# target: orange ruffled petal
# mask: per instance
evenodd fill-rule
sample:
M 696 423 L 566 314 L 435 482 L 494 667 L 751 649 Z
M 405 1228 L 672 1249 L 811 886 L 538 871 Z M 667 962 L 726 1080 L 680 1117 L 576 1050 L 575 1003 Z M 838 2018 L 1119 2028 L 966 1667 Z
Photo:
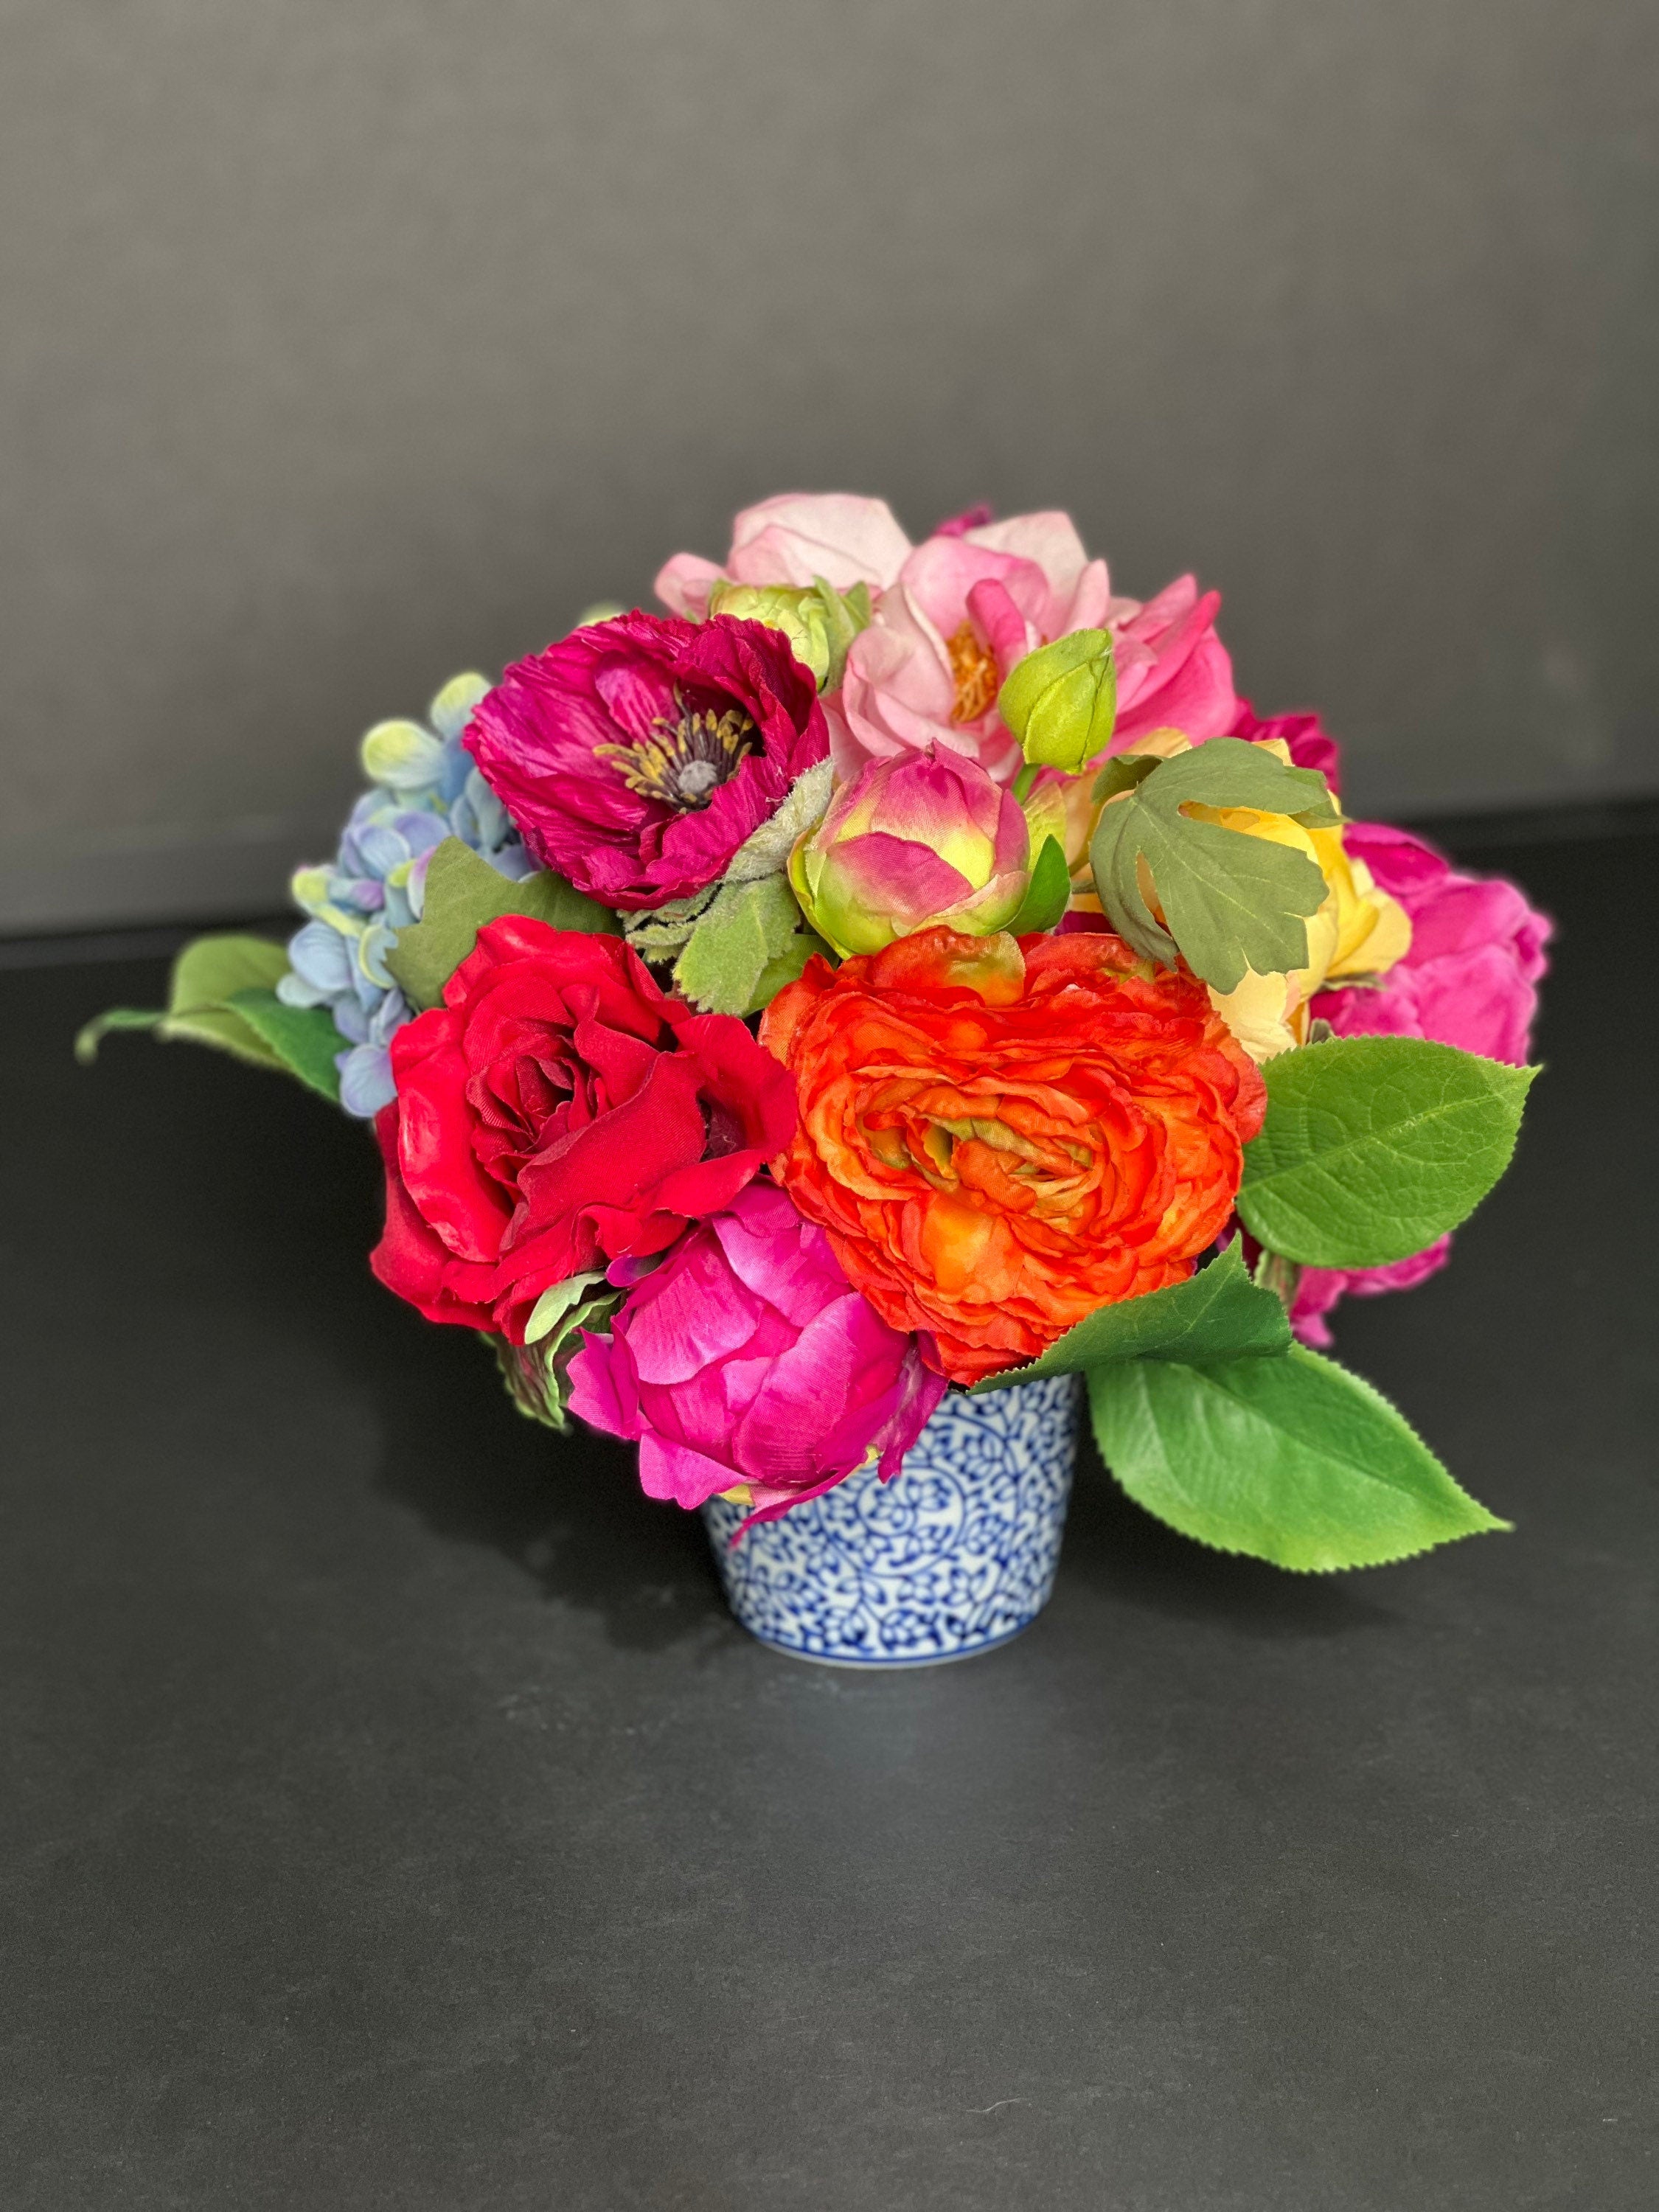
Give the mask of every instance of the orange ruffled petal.
M 834 969 L 819 958 L 768 1008 L 761 1036 L 796 1077 L 802 1115 L 789 1148 L 774 1165 L 801 1212 L 826 1229 L 849 1279 L 891 1325 L 933 1339 L 942 1371 L 962 1383 L 1031 1359 L 1097 1307 L 1183 1280 L 1231 1216 L 1245 1144 L 1259 1127 L 1266 1101 L 1261 1077 L 1191 976 L 1152 969 L 1109 934 L 969 938 L 933 928 Z

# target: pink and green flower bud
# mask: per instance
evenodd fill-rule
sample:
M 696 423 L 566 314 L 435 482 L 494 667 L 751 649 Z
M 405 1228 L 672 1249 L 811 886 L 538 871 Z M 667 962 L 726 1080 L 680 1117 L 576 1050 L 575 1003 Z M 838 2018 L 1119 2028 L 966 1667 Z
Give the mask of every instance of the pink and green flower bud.
M 714 586 L 709 599 L 709 613 L 760 622 L 784 634 L 796 659 L 812 673 L 820 693 L 839 689 L 850 643 L 872 619 L 868 586 L 860 583 L 843 595 L 819 577 L 808 587 L 761 586 L 725 581 Z
M 821 824 L 796 842 L 788 869 L 793 887 L 811 927 L 843 957 L 871 953 L 924 927 L 943 926 L 969 935 L 987 935 L 1004 928 L 1019 909 L 1029 885 L 1031 848 L 1025 814 L 1011 792 L 997 784 L 977 763 L 953 752 L 928 750 L 872 763 L 837 793 Z
M 1103 629 L 1079 629 L 1024 656 L 1014 666 L 1000 690 L 998 707 L 1002 720 L 1020 742 L 1027 764 L 1077 773 L 1109 744 L 1115 720 L 1116 689 L 1111 636 Z

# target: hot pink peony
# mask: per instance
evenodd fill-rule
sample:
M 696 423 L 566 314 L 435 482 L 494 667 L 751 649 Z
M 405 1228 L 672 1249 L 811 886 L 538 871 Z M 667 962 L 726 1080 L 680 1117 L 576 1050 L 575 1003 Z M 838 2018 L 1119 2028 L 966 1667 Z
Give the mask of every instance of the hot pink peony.
M 1295 713 L 1263 719 L 1255 714 L 1249 701 L 1240 697 L 1237 703 L 1237 711 L 1229 734 L 1253 742 L 1282 741 L 1287 745 L 1292 766 L 1314 769 L 1323 775 L 1333 791 L 1340 791 L 1340 751 L 1336 740 L 1326 732 L 1316 713 Z
M 799 775 L 826 756 L 829 736 L 813 680 L 775 629 L 723 616 L 702 623 L 636 612 L 588 626 L 511 667 L 476 708 L 463 740 L 538 860 L 608 906 L 646 909 L 702 890 L 720 875 L 738 848 L 775 811 Z
M 1411 947 L 1376 988 L 1326 992 L 1314 998 L 1311 1011 L 1342 1036 L 1385 1035 L 1425 1037 L 1518 1066 L 1526 1060 L 1552 925 L 1506 880 L 1463 876 L 1431 845 L 1406 831 L 1382 824 L 1352 823 L 1345 830 L 1346 850 L 1367 866 L 1378 887 L 1397 898 L 1413 923 Z M 1306 1269 L 1301 1277 L 1291 1316 L 1300 1335 L 1318 1346 L 1331 1341 L 1323 1317 L 1345 1293 L 1368 1295 L 1415 1285 L 1445 1263 L 1452 1243 L 1448 1237 L 1419 1255 L 1382 1269 L 1358 1271 Z
M 606 1338 L 590 1335 L 571 1364 L 571 1409 L 596 1428 L 639 1443 L 641 1482 L 648 1494 L 692 1508 L 737 1485 L 747 1485 L 757 1519 L 771 1518 L 836 1483 L 874 1457 L 882 1479 L 890 1479 L 940 1399 L 945 1382 L 924 1367 L 914 1339 L 890 1328 L 848 1284 L 822 1230 L 805 1222 L 782 1191 L 757 1183 L 684 1238 L 631 1292 Z
M 778 495 L 740 513 L 734 520 L 732 548 L 723 567 L 694 554 L 676 554 L 659 572 L 654 586 L 662 602 L 680 616 L 699 620 L 707 616 L 711 591 L 721 581 L 808 587 L 819 577 L 842 592 L 862 582 L 878 592 L 892 584 L 911 549 L 909 541 L 884 501 L 847 495 Z
M 1230 661 L 1212 628 L 1219 596 L 1200 595 L 1191 577 L 1181 579 L 1150 604 L 1113 598 L 1105 562 L 1090 560 L 1069 517 L 1045 512 L 936 534 L 911 554 L 877 608 L 874 623 L 853 641 L 830 727 L 838 770 L 848 776 L 863 763 L 934 744 L 964 753 L 1004 781 L 1020 766 L 1020 748 L 996 714 L 996 696 L 1014 664 L 1034 648 L 1080 629 L 1107 628 L 1115 639 L 1119 698 L 1114 748 L 1158 726 L 1178 726 L 1196 740 L 1228 731 L 1236 713 Z

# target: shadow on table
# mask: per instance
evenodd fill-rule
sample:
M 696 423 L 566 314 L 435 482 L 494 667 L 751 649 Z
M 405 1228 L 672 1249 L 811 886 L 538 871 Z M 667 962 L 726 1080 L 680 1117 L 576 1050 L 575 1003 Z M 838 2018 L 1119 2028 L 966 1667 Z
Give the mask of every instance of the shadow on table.
M 1214 1552 L 1182 1537 L 1136 1505 L 1106 1473 L 1091 1443 L 1086 1442 L 1080 1457 L 1062 1556 L 1061 1577 L 1079 1579 L 1111 1600 L 1174 1619 L 1220 1621 L 1248 1635 L 1267 1639 L 1326 1638 L 1387 1625 L 1395 1617 L 1391 1609 L 1361 1592 L 1351 1580 L 1288 1573 L 1262 1562 Z
M 726 1617 L 700 1517 L 649 1498 L 640 1490 L 633 1448 L 575 1428 L 562 1436 L 515 1413 L 504 1395 L 492 1357 L 469 1331 L 430 1329 L 418 1322 L 420 1367 L 403 1362 L 376 1387 L 387 1445 L 378 1483 L 443 1537 L 490 1547 L 532 1577 L 547 1596 L 601 1616 L 610 1641 L 627 1649 L 658 1650 L 720 1624 Z

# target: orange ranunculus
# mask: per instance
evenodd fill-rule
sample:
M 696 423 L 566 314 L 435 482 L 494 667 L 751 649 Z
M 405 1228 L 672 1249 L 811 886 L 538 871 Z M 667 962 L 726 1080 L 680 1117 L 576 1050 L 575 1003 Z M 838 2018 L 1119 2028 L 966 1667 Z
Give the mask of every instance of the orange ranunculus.
M 775 1169 L 801 1212 L 826 1229 L 849 1280 L 893 1327 L 933 1335 L 942 1371 L 963 1383 L 1032 1358 L 1097 1307 L 1182 1281 L 1228 1220 L 1240 1178 L 1243 1146 L 1260 1127 L 1266 1093 L 1258 1072 L 1191 976 L 1155 970 L 1109 934 L 969 938 L 933 927 L 833 970 L 818 957 L 767 1009 L 761 1036 L 796 1076 L 801 1121 Z

